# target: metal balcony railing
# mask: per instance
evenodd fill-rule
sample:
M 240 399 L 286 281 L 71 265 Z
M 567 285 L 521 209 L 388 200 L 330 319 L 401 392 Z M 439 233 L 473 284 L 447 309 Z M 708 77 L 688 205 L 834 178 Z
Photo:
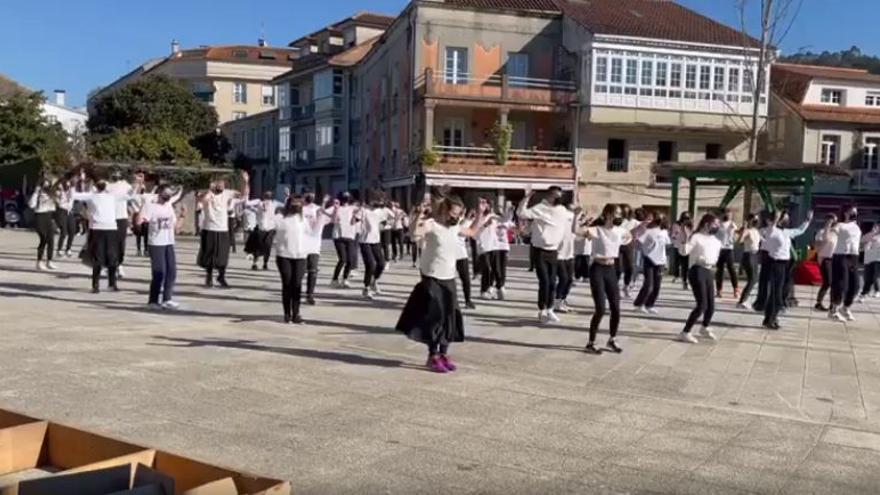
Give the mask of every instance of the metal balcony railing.
M 609 158 L 607 161 L 607 172 L 628 172 L 628 159 L 624 158 Z
M 310 118 L 314 116 L 315 107 L 313 103 L 313 104 L 292 106 L 291 109 L 291 119 L 295 120 L 304 119 Z
M 860 169 L 852 171 L 852 189 L 859 191 L 880 191 L 880 169 Z
M 515 149 L 511 149 L 509 152 L 508 162 L 535 162 L 569 164 L 573 162 L 573 153 L 568 151 L 537 150 Z M 434 149 L 443 159 L 456 158 L 486 160 L 495 160 L 495 151 L 490 147 L 439 146 L 435 146 Z
M 414 80 L 414 89 L 425 87 L 430 93 L 438 83 L 448 85 L 478 86 L 502 88 L 502 94 L 506 94 L 508 88 L 529 89 L 539 89 L 555 91 L 567 91 L 572 92 L 576 91 L 575 81 L 505 75 L 497 75 L 477 76 L 473 74 L 454 71 L 441 71 L 435 72 L 430 68 Z

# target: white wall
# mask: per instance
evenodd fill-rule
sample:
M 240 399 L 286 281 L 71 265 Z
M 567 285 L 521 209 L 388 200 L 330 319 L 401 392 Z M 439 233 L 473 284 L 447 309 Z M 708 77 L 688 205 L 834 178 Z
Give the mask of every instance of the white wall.
M 803 104 L 823 104 L 821 101 L 821 94 L 823 89 L 830 89 L 841 90 L 844 92 L 843 99 L 840 106 L 851 107 L 858 107 L 867 108 L 865 105 L 865 98 L 868 92 L 875 92 L 880 94 L 880 83 L 866 83 L 847 81 L 839 81 L 815 79 L 811 83 L 804 100 Z M 873 108 L 880 108 L 880 107 L 870 107 Z
M 85 111 L 81 111 L 57 105 L 50 102 L 44 102 L 41 108 L 44 116 L 61 124 L 64 129 L 68 134 L 81 133 L 86 131 L 86 124 L 88 117 Z

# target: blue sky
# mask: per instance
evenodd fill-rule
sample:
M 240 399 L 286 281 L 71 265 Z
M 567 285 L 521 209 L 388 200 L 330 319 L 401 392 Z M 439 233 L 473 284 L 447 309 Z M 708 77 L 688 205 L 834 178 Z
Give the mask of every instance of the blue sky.
M 153 0 L 142 2 L 127 0 L 32 0 L 28 1 L 0 0 L 0 48 L 0 72 L 31 88 L 45 90 L 49 95 L 54 88 L 67 89 L 69 104 L 82 105 L 90 89 L 106 84 L 150 58 L 167 55 L 172 38 L 178 38 L 184 48 L 205 44 L 256 43 L 263 22 L 270 44 L 283 45 L 300 35 L 361 10 L 396 13 L 406 4 L 406 0 L 263 0 L 257 2 L 222 0 Z M 880 54 L 880 37 L 876 37 L 876 0 L 804 0 L 802 11 L 795 25 L 781 46 L 787 53 L 805 46 L 814 51 L 845 49 L 857 44 L 866 53 Z M 727 23 L 739 25 L 733 0 L 679 0 L 682 4 Z M 758 0 L 747 0 L 756 5 Z

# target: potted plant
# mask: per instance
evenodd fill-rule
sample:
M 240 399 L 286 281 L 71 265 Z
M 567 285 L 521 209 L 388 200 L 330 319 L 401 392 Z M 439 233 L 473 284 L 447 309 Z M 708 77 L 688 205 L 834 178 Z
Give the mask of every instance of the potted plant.
M 499 121 L 496 121 L 491 130 L 493 149 L 496 163 L 500 165 L 504 165 L 508 162 L 513 131 L 512 125 L 508 123 L 503 124 Z

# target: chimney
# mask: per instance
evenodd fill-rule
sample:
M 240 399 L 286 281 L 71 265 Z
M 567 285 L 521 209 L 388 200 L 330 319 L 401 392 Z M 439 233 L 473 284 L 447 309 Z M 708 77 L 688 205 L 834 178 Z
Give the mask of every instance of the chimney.
M 179 42 L 175 39 L 173 39 L 171 43 L 171 52 L 172 54 L 176 54 L 180 52 L 180 46 Z
M 54 89 L 55 100 L 55 104 L 59 106 L 65 106 L 66 100 L 66 91 L 62 89 L 56 89 L 55 91 Z
M 267 47 L 268 45 L 268 44 L 265 38 L 261 37 L 260 36 L 257 43 L 259 47 Z

